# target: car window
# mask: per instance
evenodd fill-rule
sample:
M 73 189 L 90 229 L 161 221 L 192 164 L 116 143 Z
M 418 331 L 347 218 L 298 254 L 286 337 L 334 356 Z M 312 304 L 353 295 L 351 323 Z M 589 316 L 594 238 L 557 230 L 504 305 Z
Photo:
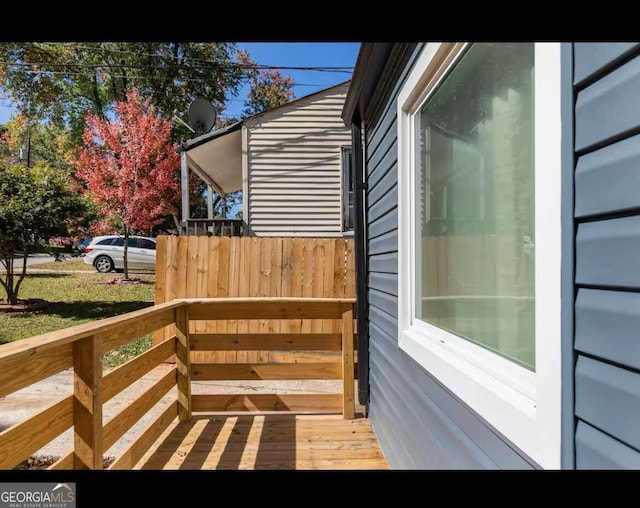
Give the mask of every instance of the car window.
M 138 248 L 139 246 L 139 242 L 138 238 L 132 237 L 130 237 L 128 241 L 128 247 L 133 248 Z M 124 245 L 124 244 L 125 243 L 121 244 Z
M 120 237 L 119 237 L 112 239 L 111 245 L 114 246 L 124 246 L 124 238 Z
M 155 250 L 156 246 L 155 242 L 152 241 L 145 238 L 140 238 L 139 241 L 139 247 L 143 249 Z
M 96 243 L 96 245 L 111 245 L 114 239 L 112 238 L 106 238 Z

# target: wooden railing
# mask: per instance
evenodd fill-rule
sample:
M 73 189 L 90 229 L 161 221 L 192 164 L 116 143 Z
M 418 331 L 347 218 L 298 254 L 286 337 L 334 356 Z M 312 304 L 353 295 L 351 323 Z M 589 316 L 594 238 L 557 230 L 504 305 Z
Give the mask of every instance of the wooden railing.
M 187 219 L 186 227 L 182 234 L 188 235 L 199 236 L 239 237 L 243 236 L 244 230 L 244 223 L 242 219 L 232 219 L 219 218 L 215 219 Z
M 59 400 L 32 416 L 0 432 L 0 469 L 13 468 L 73 426 L 74 432 L 73 450 L 52 465 L 51 469 L 102 469 L 104 451 L 109 449 L 177 385 L 177 396 L 111 465 L 109 469 L 125 469 L 133 467 L 174 420 L 187 421 L 193 412 L 252 411 L 341 412 L 345 418 L 354 418 L 354 375 L 353 320 L 355 303 L 353 299 L 267 298 L 224 298 L 220 299 L 181 299 L 123 315 L 89 323 L 0 346 L 0 398 L 66 369 L 74 368 L 73 394 Z M 189 321 L 207 319 L 340 319 L 341 334 L 189 334 Z M 191 380 L 342 379 L 342 393 L 279 395 L 275 393 L 229 395 L 215 394 L 191 395 Z M 338 361 L 309 363 L 223 364 L 191 363 L 192 351 L 235 351 L 255 349 L 281 351 L 342 351 Z M 168 325 L 175 324 L 176 334 L 115 369 L 103 374 L 102 357 L 108 351 Z M 175 365 L 152 386 L 104 424 L 102 405 L 159 365 L 175 356 Z

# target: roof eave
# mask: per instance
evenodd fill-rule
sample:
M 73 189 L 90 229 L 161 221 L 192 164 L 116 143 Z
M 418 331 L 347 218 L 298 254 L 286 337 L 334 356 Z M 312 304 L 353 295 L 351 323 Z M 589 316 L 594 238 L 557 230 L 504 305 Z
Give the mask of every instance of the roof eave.
M 210 141 L 217 138 L 238 130 L 243 126 L 243 120 L 235 123 L 188 140 L 182 143 L 175 148 L 176 152 L 186 152 Z

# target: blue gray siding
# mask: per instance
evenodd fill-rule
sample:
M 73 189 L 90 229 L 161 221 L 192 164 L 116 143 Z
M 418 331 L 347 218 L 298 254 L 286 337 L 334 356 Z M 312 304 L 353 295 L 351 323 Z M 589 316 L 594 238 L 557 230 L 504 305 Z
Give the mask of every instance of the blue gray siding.
M 574 345 L 577 355 L 575 378 L 575 413 L 576 417 L 575 460 L 576 468 L 640 468 L 640 134 L 640 45 L 633 43 L 576 43 L 574 47 L 575 117 L 575 217 L 576 224 L 575 257 L 576 268 L 575 333 Z
M 397 211 L 397 141 L 396 102 L 398 91 L 422 46 L 419 45 L 397 83 L 377 121 L 372 125 L 366 125 L 366 147 L 368 190 L 367 196 L 368 278 L 370 354 L 370 419 L 390 465 L 394 468 L 529 468 L 533 467 L 522 456 L 476 414 L 403 352 L 398 348 L 397 329 L 398 302 Z

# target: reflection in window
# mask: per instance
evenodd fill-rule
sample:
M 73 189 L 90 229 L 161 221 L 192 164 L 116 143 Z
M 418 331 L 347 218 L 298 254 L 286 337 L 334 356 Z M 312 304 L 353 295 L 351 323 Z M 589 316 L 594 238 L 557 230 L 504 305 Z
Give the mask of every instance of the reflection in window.
M 417 257 L 417 317 L 494 351 L 531 369 L 535 367 L 534 206 L 533 81 L 534 45 L 525 43 L 505 44 L 480 43 L 472 45 L 417 114 L 419 145 L 416 155 L 420 170 L 416 211 L 418 228 Z

